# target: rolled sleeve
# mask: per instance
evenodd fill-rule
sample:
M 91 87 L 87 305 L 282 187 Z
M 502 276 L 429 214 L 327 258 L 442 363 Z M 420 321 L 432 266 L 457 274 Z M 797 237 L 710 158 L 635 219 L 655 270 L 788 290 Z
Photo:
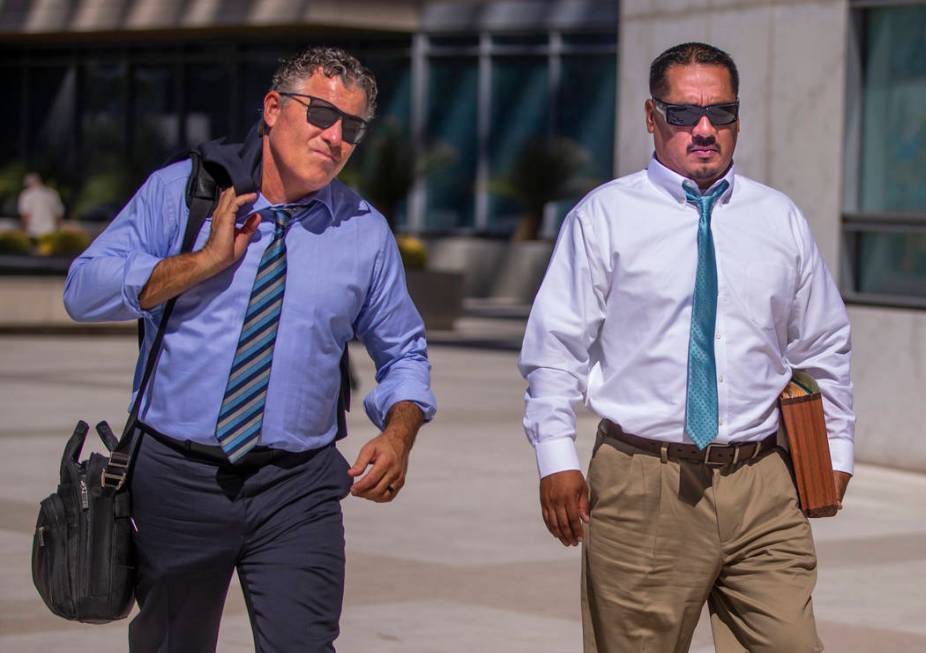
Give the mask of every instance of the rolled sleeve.
M 74 320 L 84 322 L 129 320 L 152 316 L 139 306 L 138 298 L 157 264 L 177 249 L 179 226 L 187 214 L 182 192 L 185 181 L 189 174 L 189 161 L 154 173 L 107 227 L 71 265 L 65 284 L 64 303 L 67 311 Z
M 426 421 L 431 420 L 436 412 L 436 400 L 430 388 L 430 364 L 428 359 L 424 324 L 407 291 L 402 263 L 394 238 L 388 232 L 383 235 L 382 245 L 375 261 L 370 291 L 357 323 L 357 335 L 367 349 L 377 368 L 376 378 L 377 386 L 365 397 L 364 404 L 367 415 L 378 428 L 384 428 L 386 417 L 392 406 L 401 401 L 411 401 L 421 409 Z

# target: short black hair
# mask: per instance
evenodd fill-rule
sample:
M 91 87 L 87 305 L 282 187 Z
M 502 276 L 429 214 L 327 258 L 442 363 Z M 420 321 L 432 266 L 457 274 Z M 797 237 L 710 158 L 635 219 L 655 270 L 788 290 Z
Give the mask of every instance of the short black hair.
M 735 63 L 728 53 L 714 46 L 699 42 L 688 42 L 671 47 L 655 58 L 650 66 L 649 89 L 651 97 L 660 99 L 666 96 L 669 91 L 666 75 L 668 68 L 674 65 L 688 65 L 695 64 L 723 66 L 728 70 L 734 95 L 738 97 L 739 81 L 738 73 Z

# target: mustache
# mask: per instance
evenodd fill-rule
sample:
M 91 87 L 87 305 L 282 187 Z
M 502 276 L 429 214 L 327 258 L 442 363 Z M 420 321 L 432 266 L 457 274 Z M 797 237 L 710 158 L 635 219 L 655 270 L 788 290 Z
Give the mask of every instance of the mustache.
M 717 145 L 715 137 L 693 136 L 691 144 L 688 146 L 687 150 L 689 153 L 696 149 L 711 149 L 715 151 L 719 151 L 719 147 Z

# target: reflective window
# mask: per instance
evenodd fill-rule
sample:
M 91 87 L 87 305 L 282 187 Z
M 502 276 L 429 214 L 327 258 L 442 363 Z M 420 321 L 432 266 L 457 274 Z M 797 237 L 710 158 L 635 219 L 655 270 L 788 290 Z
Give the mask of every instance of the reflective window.
M 177 67 L 167 64 L 162 65 L 139 65 L 133 69 L 133 78 L 134 122 L 131 136 L 132 140 L 132 162 L 141 175 L 150 170 L 161 165 L 178 149 L 180 140 L 179 136 L 180 120 L 175 84 Z
M 523 175 L 510 175 L 512 171 L 530 165 L 525 159 L 537 151 L 538 141 L 545 140 L 549 132 L 549 75 L 546 57 L 497 57 L 492 62 L 492 96 L 490 117 L 489 162 L 490 186 L 497 190 L 490 195 L 488 230 L 493 231 L 512 232 L 525 211 L 531 211 L 529 176 Z
M 478 62 L 471 58 L 432 59 L 428 71 L 428 99 L 427 104 L 428 148 L 444 147 L 452 152 L 452 160 L 431 173 L 427 180 L 427 199 L 424 220 L 425 227 L 435 232 L 474 226 L 476 168 L 478 155 L 477 123 L 478 119 Z
M 231 130 L 230 110 L 232 93 L 232 77 L 230 67 L 219 64 L 202 64 L 187 65 L 186 76 L 186 87 L 187 109 L 185 117 L 185 131 L 188 145 L 193 145 L 229 134 Z
M 850 225 L 846 233 L 853 275 L 850 292 L 862 294 L 861 299 L 905 303 L 907 298 L 926 298 L 926 218 L 916 218 L 926 215 L 926 47 L 926 5 L 870 9 L 864 13 L 863 31 L 861 154 L 857 204 L 863 215 L 872 213 L 879 218 L 875 224 Z
M 926 233 L 864 233 L 859 236 L 859 257 L 861 265 L 859 271 L 858 292 L 898 296 L 912 296 L 926 298 Z
M 864 211 L 926 211 L 926 46 L 926 5 L 874 10 L 869 12 L 866 30 L 866 60 L 864 70 L 864 100 L 861 205 Z

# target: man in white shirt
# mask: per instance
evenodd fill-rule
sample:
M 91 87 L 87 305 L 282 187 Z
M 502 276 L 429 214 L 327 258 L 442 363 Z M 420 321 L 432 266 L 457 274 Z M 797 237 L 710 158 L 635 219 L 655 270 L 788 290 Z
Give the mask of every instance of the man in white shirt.
M 28 173 L 24 179 L 24 189 L 18 199 L 18 209 L 24 230 L 30 238 L 36 239 L 46 234 L 54 232 L 58 229 L 64 213 L 64 209 L 58 192 L 52 188 L 44 185 L 40 176 L 36 173 Z
M 705 43 L 686 43 L 669 49 L 653 61 L 644 118 L 656 151 L 646 170 L 607 183 L 586 196 L 567 217 L 528 322 L 519 364 L 528 384 L 524 427 L 537 455 L 542 513 L 549 531 L 565 545 L 583 544 L 583 619 L 585 651 L 687 651 L 704 601 L 708 602 L 718 651 L 820 651 L 810 599 L 817 573 L 810 524 L 799 509 L 787 461 L 775 442 L 780 418 L 776 401 L 796 368 L 809 372 L 821 387 L 838 496 L 841 500 L 852 472 L 854 419 L 849 374 L 850 340 L 846 309 L 800 212 L 785 195 L 735 173 L 732 159 L 738 132 L 738 73 L 729 55 Z M 602 420 L 585 484 L 575 447 L 575 404 L 582 399 Z

